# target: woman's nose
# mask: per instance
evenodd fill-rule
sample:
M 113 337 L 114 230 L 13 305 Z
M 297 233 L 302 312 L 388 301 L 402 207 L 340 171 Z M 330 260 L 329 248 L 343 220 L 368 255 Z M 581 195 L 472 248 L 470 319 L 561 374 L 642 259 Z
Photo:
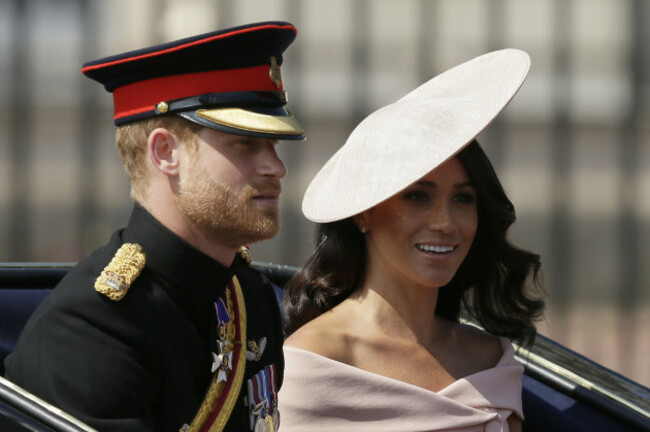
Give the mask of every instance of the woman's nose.
M 452 232 L 455 228 L 455 223 L 449 204 L 442 202 L 436 202 L 429 211 L 428 224 L 428 228 L 433 231 Z

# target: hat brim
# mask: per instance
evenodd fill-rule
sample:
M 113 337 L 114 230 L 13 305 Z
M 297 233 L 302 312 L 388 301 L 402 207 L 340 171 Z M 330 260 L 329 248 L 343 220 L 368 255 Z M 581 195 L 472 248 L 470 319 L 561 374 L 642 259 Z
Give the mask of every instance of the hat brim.
M 232 134 L 281 140 L 305 140 L 304 130 L 298 120 L 285 107 L 265 108 L 253 109 L 231 108 L 199 109 L 194 111 L 178 112 L 181 117 L 206 127 Z
M 506 49 L 483 55 L 453 68 L 437 76 L 397 101 L 372 113 L 357 126 L 346 142 L 319 171 L 308 187 L 303 199 L 302 208 L 304 215 L 313 222 L 326 223 L 344 219 L 365 211 L 386 200 L 416 181 L 458 153 L 489 125 L 510 101 L 522 84 L 530 68 L 530 58 L 525 52 L 513 49 Z

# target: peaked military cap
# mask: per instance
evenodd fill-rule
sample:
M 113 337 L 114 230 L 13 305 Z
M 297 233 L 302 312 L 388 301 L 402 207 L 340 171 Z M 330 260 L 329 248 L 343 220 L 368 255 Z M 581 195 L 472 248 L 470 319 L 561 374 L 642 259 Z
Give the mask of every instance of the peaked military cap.
M 234 134 L 277 139 L 301 140 L 305 138 L 302 128 L 287 108 L 287 94 L 284 90 L 280 70 L 283 60 L 282 54 L 297 36 L 296 28 L 290 23 L 274 21 L 246 25 L 208 33 L 96 60 L 83 65 L 82 73 L 104 85 L 105 89 L 113 94 L 115 124 L 119 125 L 163 115 L 175 114 L 207 127 Z

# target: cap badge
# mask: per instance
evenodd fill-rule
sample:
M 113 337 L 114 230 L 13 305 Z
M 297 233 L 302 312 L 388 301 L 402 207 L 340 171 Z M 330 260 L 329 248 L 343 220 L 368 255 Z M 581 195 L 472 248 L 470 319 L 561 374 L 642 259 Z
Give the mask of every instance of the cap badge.
M 282 87 L 282 80 L 280 68 L 275 57 L 271 56 L 270 59 L 271 65 L 269 70 L 269 74 L 270 78 L 273 83 L 278 89 Z

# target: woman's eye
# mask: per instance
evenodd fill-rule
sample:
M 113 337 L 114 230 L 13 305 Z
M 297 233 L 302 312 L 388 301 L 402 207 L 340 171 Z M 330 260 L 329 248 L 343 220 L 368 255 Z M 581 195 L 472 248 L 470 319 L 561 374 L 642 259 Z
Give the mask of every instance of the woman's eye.
M 429 195 L 426 192 L 422 191 L 410 191 L 405 194 L 405 198 L 409 200 L 416 201 L 426 201 L 429 199 Z
M 474 202 L 475 198 L 474 194 L 468 193 L 459 193 L 454 196 L 454 200 L 455 202 L 464 203 L 470 203 Z

